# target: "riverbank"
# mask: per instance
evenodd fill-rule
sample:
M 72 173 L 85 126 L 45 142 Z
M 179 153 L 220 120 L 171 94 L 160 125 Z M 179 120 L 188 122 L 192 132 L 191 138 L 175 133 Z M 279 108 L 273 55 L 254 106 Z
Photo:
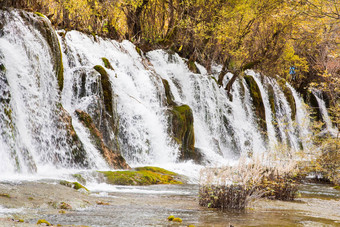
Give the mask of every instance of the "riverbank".
M 54 225 L 71 226 L 183 226 L 193 225 L 198 226 L 323 226 L 335 226 L 340 225 L 340 192 L 330 186 L 313 184 L 303 185 L 300 189 L 301 197 L 293 202 L 274 201 L 263 199 L 259 200 L 244 212 L 220 212 L 216 210 L 204 208 L 198 205 L 198 185 L 165 185 L 143 186 L 113 186 L 102 184 L 92 188 L 90 194 L 84 190 L 78 191 L 49 180 L 48 182 L 0 182 L 0 226 L 13 226 L 26 227 L 36 226 L 38 219 L 44 219 Z M 166 220 L 170 214 L 183 219 L 183 223 L 173 223 Z M 69 209 L 61 209 L 62 202 L 70 205 Z

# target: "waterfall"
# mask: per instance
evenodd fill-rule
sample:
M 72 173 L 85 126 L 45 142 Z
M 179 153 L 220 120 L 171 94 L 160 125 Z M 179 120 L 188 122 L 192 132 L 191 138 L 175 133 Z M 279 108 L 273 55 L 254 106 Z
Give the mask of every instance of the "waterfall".
M 54 60 L 51 46 L 46 38 L 36 27 L 42 20 L 38 16 L 24 13 L 20 16 L 18 11 L 13 10 L 9 12 L 5 11 L 1 11 L 1 15 L 6 23 L 3 29 L 3 34 L 0 39 L 1 62 L 5 69 L 1 76 L 2 78 L 1 89 L 6 95 L 1 97 L 1 140 L 1 154 L 6 157 L 1 160 L 1 168 L 11 171 L 17 171 L 25 173 L 38 171 L 44 169 L 44 166 L 48 166 L 52 171 L 53 167 L 57 168 L 64 167 L 71 168 L 89 166 L 94 165 L 89 158 L 77 156 L 75 153 L 81 152 L 82 147 L 73 143 L 69 137 L 67 129 L 67 114 L 60 109 L 60 97 L 54 64 Z M 79 163 L 76 163 L 76 157 L 79 158 Z M 5 159 L 11 159 L 11 162 L 6 162 Z M 45 18 L 44 23 L 48 23 Z
M 0 172 L 40 173 L 47 169 L 106 169 L 110 167 L 108 153 L 121 154 L 130 166 L 155 165 L 176 169 L 184 148 L 182 142 L 175 139 L 171 112 L 174 108 L 187 105 L 193 116 L 194 142 L 194 152 L 201 153 L 203 165 L 220 165 L 237 160 L 241 154 L 252 155 L 258 153 L 270 152 L 280 142 L 296 150 L 309 147 L 309 114 L 299 94 L 287 83 L 280 83 L 275 79 L 266 77 L 252 71 L 248 71 L 234 83 L 230 96 L 216 82 L 221 66 L 214 66 L 212 75 L 202 66 L 196 63 L 197 71 L 192 73 L 188 68 L 187 60 L 174 53 L 163 50 L 156 50 L 144 53 L 128 41 L 119 42 L 90 36 L 76 31 L 59 31 L 56 35 L 47 19 L 33 14 L 13 11 L 0 11 L 0 15 L 4 22 L 3 31 L 0 35 L 0 66 L 5 69 L 0 71 Z M 180 160 L 186 164 L 180 168 L 192 168 L 191 160 Z M 254 94 L 258 89 L 260 100 L 256 100 Z M 327 126 L 331 131 L 330 120 L 325 118 Z M 319 104 L 323 109 L 324 102 L 318 97 Z M 59 69 L 63 69 L 63 79 L 59 73 Z M 225 82 L 232 76 L 227 74 Z M 262 104 L 255 106 L 256 101 Z
M 332 136 L 336 137 L 338 133 L 338 129 L 335 127 L 333 125 L 328 112 L 325 101 L 324 102 L 322 93 L 316 90 L 313 90 L 312 92 L 316 99 L 319 107 L 320 113 L 321 111 L 322 118 L 325 124 L 326 130 L 326 132 L 330 133 Z

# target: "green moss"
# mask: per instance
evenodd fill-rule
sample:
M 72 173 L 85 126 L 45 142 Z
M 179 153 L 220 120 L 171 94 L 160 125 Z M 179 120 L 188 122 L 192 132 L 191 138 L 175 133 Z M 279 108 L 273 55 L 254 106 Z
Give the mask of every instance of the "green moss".
M 29 200 L 31 201 L 35 199 L 32 197 L 28 197 L 28 201 Z
M 218 84 L 218 83 L 217 79 L 213 76 L 210 77 L 215 81 L 216 84 Z
M 183 183 L 173 178 L 178 174 L 159 168 L 155 167 L 140 167 L 130 171 L 100 171 L 100 173 L 103 173 L 106 178 L 108 183 L 116 185 L 142 185 L 163 184 L 181 184 Z
M 5 64 L 0 64 L 0 72 L 5 72 L 6 70 L 5 66 L 3 65 Z
M 136 46 L 135 49 L 140 56 L 142 56 L 142 52 L 140 48 Z
M 77 182 L 70 182 L 66 181 L 62 180 L 64 181 L 60 181 L 60 184 L 68 187 L 73 188 L 77 190 L 81 189 L 82 188 L 86 190 L 86 191 L 90 191 L 88 189 L 79 183 Z
M 112 102 L 112 91 L 111 84 L 109 78 L 109 76 L 105 69 L 101 66 L 100 65 L 96 65 L 94 68 L 101 76 L 101 83 L 103 91 L 104 101 L 105 109 L 111 116 L 113 115 Z
M 34 12 L 34 14 L 41 17 L 46 18 L 45 15 L 41 14 L 43 13 L 38 12 Z
M 63 62 L 62 57 L 62 53 L 61 48 L 59 42 L 58 43 L 60 55 L 59 63 L 57 67 L 57 77 L 59 89 L 61 91 L 63 90 L 64 74 Z
M 37 221 L 37 225 L 44 224 L 48 226 L 51 226 L 51 224 L 47 221 L 45 219 L 41 219 Z
M 196 74 L 199 74 L 200 72 L 196 65 L 194 60 L 190 59 L 187 61 L 187 65 L 190 71 Z
M 273 88 L 270 84 L 268 87 L 268 91 L 269 101 L 271 109 L 272 114 L 275 118 L 276 115 L 275 102 L 275 96 Z
M 82 184 L 86 184 L 86 179 L 81 176 L 83 175 L 79 174 L 73 174 L 72 176 L 76 179 L 78 179 L 76 180 Z
M 0 193 L 0 197 L 11 198 L 11 196 L 9 194 L 5 193 Z
M 194 128 L 193 124 L 194 122 L 193 114 L 191 108 L 187 105 L 182 105 L 180 106 L 175 106 L 170 109 L 170 118 L 171 122 L 170 123 L 174 141 L 180 146 L 181 153 L 179 159 L 182 160 L 186 160 L 191 159 L 198 163 L 201 161 L 202 157 L 200 153 L 195 151 L 195 146 L 194 148 L 195 143 Z
M 104 58 L 101 58 L 103 62 L 105 67 L 109 69 L 114 70 L 111 64 L 107 58 L 103 57 Z
M 179 174 L 163 169 L 163 168 L 148 166 L 144 166 L 146 167 L 140 167 L 134 168 L 138 171 L 150 171 L 155 173 L 159 173 L 169 175 L 175 176 Z
M 64 202 L 61 202 L 59 208 L 60 209 L 67 210 L 71 210 L 72 209 L 71 205 Z
M 258 124 L 259 126 L 262 131 L 266 132 L 267 130 L 266 120 L 265 111 L 264 105 L 261 93 L 259 88 L 256 82 L 252 76 L 245 75 L 244 77 L 249 87 L 250 93 L 252 98 L 255 111 L 256 116 L 257 114 Z
M 171 106 L 175 105 L 174 98 L 171 92 L 169 84 L 167 80 L 163 79 L 162 78 L 162 82 L 165 90 L 165 94 L 167 99 L 167 103 L 170 107 Z
M 173 221 L 174 218 L 176 218 L 172 215 L 171 214 L 168 218 L 169 221 Z
M 181 224 L 182 220 L 181 218 L 175 218 L 174 217 L 173 222 L 180 222 Z

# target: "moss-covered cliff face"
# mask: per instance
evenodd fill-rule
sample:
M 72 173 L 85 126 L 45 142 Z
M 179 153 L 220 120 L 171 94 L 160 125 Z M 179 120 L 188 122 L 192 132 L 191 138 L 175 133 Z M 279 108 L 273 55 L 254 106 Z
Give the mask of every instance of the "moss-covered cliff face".
M 288 102 L 291 109 L 291 118 L 294 122 L 295 119 L 296 113 L 296 105 L 294 97 L 292 92 L 286 85 L 286 80 L 282 79 L 280 79 L 279 81 L 278 79 L 278 84 L 279 84 Z
M 121 155 L 119 151 L 114 151 L 107 147 L 104 141 L 103 134 L 101 133 L 93 122 L 91 116 L 85 112 L 80 110 L 76 110 L 76 114 L 78 118 L 85 127 L 89 130 L 91 138 L 95 146 L 100 152 L 104 157 L 110 166 L 117 169 L 126 169 L 130 168 L 123 157 Z
M 187 105 L 177 105 L 173 100 L 173 96 L 171 92 L 169 84 L 167 80 L 163 79 L 162 81 L 164 86 L 167 103 L 168 105 L 169 131 L 172 136 L 173 140 L 179 145 L 180 152 L 179 160 L 193 160 L 199 164 L 202 160 L 202 156 L 201 152 L 197 149 L 195 147 L 194 123 L 194 119 L 193 114 L 191 108 Z
M 175 106 L 176 104 L 173 100 L 174 98 L 171 92 L 169 84 L 167 80 L 163 79 L 162 78 L 162 82 L 165 90 L 166 100 L 168 106 Z
M 257 121 L 260 129 L 265 132 L 267 131 L 265 109 L 261 93 L 259 88 L 256 82 L 252 76 L 245 75 L 244 77 L 249 88 L 250 92 L 253 102 L 255 113 L 257 117 Z
M 20 16 L 29 24 L 38 30 L 47 42 L 50 48 L 50 56 L 52 56 L 53 68 L 54 72 L 55 72 L 58 83 L 58 86 L 61 92 L 63 90 L 64 76 L 64 72 L 62 59 L 62 55 L 60 46 L 59 41 L 55 32 L 50 22 L 46 17 L 41 14 L 37 13 L 32 14 L 24 11 L 20 11 Z

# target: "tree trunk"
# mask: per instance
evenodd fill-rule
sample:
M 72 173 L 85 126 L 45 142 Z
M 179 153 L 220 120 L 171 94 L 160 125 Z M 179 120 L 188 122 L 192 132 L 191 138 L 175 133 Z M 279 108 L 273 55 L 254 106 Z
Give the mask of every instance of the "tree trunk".
M 170 33 L 173 29 L 174 25 L 174 11 L 173 0 L 169 0 L 169 6 L 170 16 L 169 14 L 170 19 L 166 35 L 166 37 L 168 37 Z

